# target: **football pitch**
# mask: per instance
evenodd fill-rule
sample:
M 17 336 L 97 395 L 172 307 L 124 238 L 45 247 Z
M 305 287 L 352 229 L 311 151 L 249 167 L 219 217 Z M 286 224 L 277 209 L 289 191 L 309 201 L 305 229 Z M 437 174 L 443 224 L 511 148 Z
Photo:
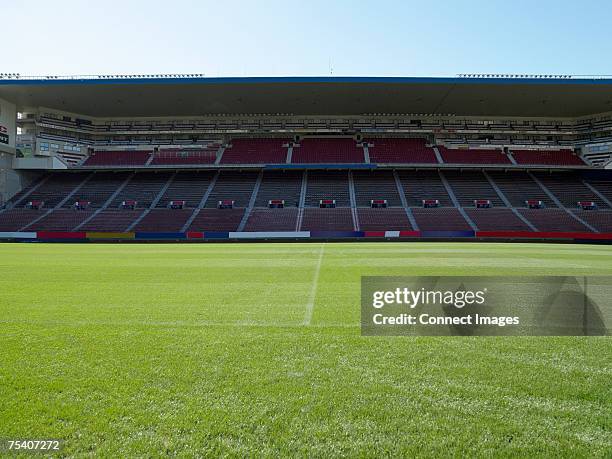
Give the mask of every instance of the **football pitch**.
M 612 453 L 612 340 L 606 337 L 360 337 L 360 277 L 364 275 L 612 275 L 612 246 L 531 244 L 443 243 L 229 243 L 211 244 L 0 244 L 0 439 L 64 439 L 62 455 L 119 457 L 160 455 L 235 456 L 491 456 L 610 457 Z

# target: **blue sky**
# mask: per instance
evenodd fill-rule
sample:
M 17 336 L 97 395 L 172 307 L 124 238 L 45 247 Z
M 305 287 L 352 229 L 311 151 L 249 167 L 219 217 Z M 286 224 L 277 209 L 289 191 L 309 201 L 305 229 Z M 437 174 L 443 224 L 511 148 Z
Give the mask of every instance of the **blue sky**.
M 612 74 L 612 1 L 489 0 L 439 1 L 363 1 L 327 0 L 294 1 L 124 0 L 34 0 L 22 1 L 0 0 L 3 18 L 11 18 L 1 23 L 5 46 L 0 61 L 0 71 L 39 75 L 57 74 L 144 73 L 204 73 L 208 76 L 320 75 L 373 76 L 435 76 L 468 73 Z

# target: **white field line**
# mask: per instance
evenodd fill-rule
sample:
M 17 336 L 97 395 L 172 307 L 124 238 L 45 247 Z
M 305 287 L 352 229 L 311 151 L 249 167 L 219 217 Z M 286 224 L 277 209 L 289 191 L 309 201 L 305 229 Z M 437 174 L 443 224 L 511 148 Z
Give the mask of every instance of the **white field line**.
M 306 311 L 303 323 L 304 325 L 308 326 L 311 324 L 314 308 L 315 299 L 317 290 L 319 275 L 323 257 L 324 253 L 325 244 L 322 244 L 320 249 L 319 256 L 312 284 L 308 302 L 306 307 Z

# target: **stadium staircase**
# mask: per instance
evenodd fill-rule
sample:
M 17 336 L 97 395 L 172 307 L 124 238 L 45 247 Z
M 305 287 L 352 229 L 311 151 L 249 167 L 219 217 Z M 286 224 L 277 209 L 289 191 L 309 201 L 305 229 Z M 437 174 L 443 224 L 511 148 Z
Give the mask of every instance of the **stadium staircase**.
M 489 182 L 490 184 L 502 200 L 505 207 L 511 210 L 515 217 L 519 219 L 532 231 L 537 231 L 536 227 L 513 207 L 512 204 L 495 182 L 489 174 L 489 173 L 483 170 L 483 174 Z M 510 223 L 505 222 L 505 220 L 501 219 L 499 227 L 512 226 Z M 499 217 L 501 218 L 504 216 L 500 214 Z M 478 227 L 482 230 L 482 228 Z
M 95 218 L 107 208 L 115 198 L 124 188 L 134 175 L 133 173 L 129 173 L 122 182 L 118 185 L 114 191 L 111 190 L 111 194 L 107 197 L 103 204 L 96 210 L 87 218 L 78 225 L 73 228 L 72 231 L 79 231 L 83 229 L 89 222 Z M 106 189 L 106 185 L 100 184 L 100 187 L 96 188 L 95 191 L 96 200 L 95 202 L 103 196 L 104 191 L 102 190 Z
M 596 195 L 610 208 L 612 208 L 612 201 L 605 195 L 612 197 L 612 183 L 608 182 L 597 182 L 602 186 L 605 191 L 603 193 L 594 186 L 588 182 L 582 179 L 582 182 L 590 191 Z
M 34 193 L 29 197 L 33 200 L 38 200 L 44 202 L 44 205 L 47 210 L 39 215 L 28 224 L 19 229 L 19 231 L 44 231 L 53 230 L 59 226 L 65 231 L 65 226 L 69 223 L 64 223 L 62 219 L 75 223 L 70 228 L 77 225 L 88 216 L 86 212 L 76 214 L 80 211 L 67 211 L 73 213 L 73 216 L 63 211 L 58 214 L 51 216 L 53 212 L 59 209 L 73 197 L 74 195 L 94 175 L 90 173 L 85 176 L 81 174 L 69 174 L 65 177 L 58 176 L 48 181 Z
M 128 227 L 128 231 L 136 230 L 137 231 L 160 231 L 155 229 L 169 224 L 170 223 L 163 220 L 171 216 L 167 215 L 167 211 L 152 211 L 156 206 L 170 186 L 177 173 L 176 172 L 169 176 L 167 181 L 157 194 L 146 210 Z M 149 226 L 143 225 L 140 223 L 145 219 Z M 172 216 L 176 219 L 179 214 L 176 214 Z
M 455 195 L 453 190 L 445 176 L 440 170 L 438 173 L 441 179 L 441 181 L 447 192 L 453 204 L 461 215 L 465 221 L 473 231 L 477 231 L 478 229 L 474 223 L 469 217 L 462 207 L 460 202 Z M 451 218 L 452 213 L 449 213 L 449 218 Z
M 181 229 L 182 232 L 186 232 L 197 217 L 199 213 L 203 208 L 216 184 L 218 178 L 220 174 L 220 171 L 216 171 L 210 180 L 207 187 L 205 192 L 192 214 L 187 220 Z
M 241 221 L 238 227 L 238 231 L 243 231 L 251 212 L 255 205 L 258 192 L 260 188 L 263 176 L 263 171 L 261 171 L 258 176 L 246 209 L 243 216 Z
M 597 230 L 583 220 L 577 215 L 570 212 L 555 195 L 552 191 L 548 189 L 542 181 L 530 172 L 527 172 L 532 178 L 555 203 L 565 214 L 563 217 L 568 216 L 579 222 L 580 225 L 589 229 L 590 231 L 597 232 Z M 551 225 L 561 221 L 567 221 L 555 212 L 550 212 Z M 540 229 L 546 231 L 559 231 L 555 230 L 542 229 L 542 226 L 530 218 L 527 218 L 531 221 Z M 545 210 L 543 209 L 526 209 L 529 210 Z M 568 222 L 568 228 L 571 226 Z M 522 212 L 524 216 L 526 212 Z

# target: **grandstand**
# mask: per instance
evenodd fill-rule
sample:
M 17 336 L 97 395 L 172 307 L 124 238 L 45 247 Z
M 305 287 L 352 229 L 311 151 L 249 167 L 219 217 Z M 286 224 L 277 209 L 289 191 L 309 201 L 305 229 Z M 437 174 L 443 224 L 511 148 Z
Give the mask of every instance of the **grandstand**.
M 1 183 L 0 232 L 10 238 L 20 234 L 56 233 L 54 237 L 86 237 L 90 233 L 130 237 L 210 238 L 287 233 L 296 237 L 429 237 L 458 238 L 482 236 L 548 238 L 605 238 L 612 230 L 612 176 L 603 149 L 610 144 L 612 80 L 486 79 L 384 78 L 274 79 L 275 90 L 266 89 L 269 80 L 253 78 L 240 84 L 231 79 L 148 78 L 126 81 L 119 79 L 55 79 L 52 84 L 40 79 L 0 80 L 1 113 L 10 113 L 15 130 L 2 150 L 11 154 Z M 199 105 L 198 111 L 177 103 L 173 95 L 187 91 Z M 269 92 L 267 98 L 254 98 L 246 105 L 237 101 L 246 95 Z M 126 99 L 126 104 L 114 105 L 105 90 Z M 485 114 L 477 100 L 496 101 Z M 599 153 L 594 163 L 588 153 L 595 145 Z

